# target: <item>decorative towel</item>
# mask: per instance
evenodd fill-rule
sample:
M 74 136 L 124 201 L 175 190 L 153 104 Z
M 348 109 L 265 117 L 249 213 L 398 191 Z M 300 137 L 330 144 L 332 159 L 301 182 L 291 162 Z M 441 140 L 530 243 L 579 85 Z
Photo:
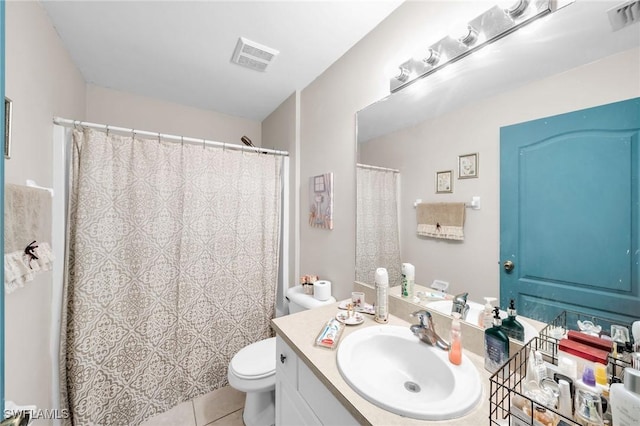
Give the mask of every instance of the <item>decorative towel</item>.
M 465 203 L 421 203 L 416 206 L 417 224 L 417 235 L 439 238 L 457 240 L 464 240 Z
M 54 258 L 50 246 L 47 242 L 51 237 L 51 194 L 46 190 L 11 184 L 5 184 L 5 211 L 4 215 L 5 227 L 5 266 L 5 292 L 10 293 L 19 287 L 23 287 L 25 282 L 32 280 L 37 272 L 50 270 Z

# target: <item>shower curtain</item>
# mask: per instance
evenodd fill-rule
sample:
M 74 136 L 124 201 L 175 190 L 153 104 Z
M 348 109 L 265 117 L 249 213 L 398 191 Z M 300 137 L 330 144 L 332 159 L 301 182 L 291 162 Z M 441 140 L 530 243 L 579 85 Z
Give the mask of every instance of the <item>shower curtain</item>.
M 88 129 L 74 130 L 67 279 L 65 293 L 66 320 L 61 377 L 74 425 L 108 425 L 141 424 L 145 419 L 227 383 L 227 366 L 232 356 L 244 346 L 272 335 L 269 322 L 274 315 L 279 251 L 282 157 L 278 156 L 120 136 Z
M 388 272 L 390 286 L 401 285 L 401 263 L 399 239 L 398 206 L 398 184 L 399 174 L 391 171 L 373 169 L 357 166 L 357 203 L 356 280 L 370 284 L 374 282 L 375 270 L 379 267 L 385 267 Z

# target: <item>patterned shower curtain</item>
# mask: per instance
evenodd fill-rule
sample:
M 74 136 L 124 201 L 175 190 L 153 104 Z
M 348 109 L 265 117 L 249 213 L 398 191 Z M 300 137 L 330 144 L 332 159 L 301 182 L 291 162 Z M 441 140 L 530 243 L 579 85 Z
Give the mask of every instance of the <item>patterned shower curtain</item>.
M 370 284 L 374 284 L 375 270 L 379 267 L 385 267 L 388 272 L 390 286 L 401 285 L 401 260 L 399 240 L 398 205 L 398 184 L 399 174 L 391 171 L 373 169 L 357 166 L 357 200 L 356 280 Z
M 269 321 L 274 315 L 279 251 L 282 157 L 116 135 L 86 129 L 74 131 L 74 153 L 71 182 L 68 271 L 66 287 L 66 332 L 61 374 L 74 425 L 111 425 L 140 424 L 144 419 L 227 384 L 227 366 L 232 356 L 242 347 L 271 335 Z

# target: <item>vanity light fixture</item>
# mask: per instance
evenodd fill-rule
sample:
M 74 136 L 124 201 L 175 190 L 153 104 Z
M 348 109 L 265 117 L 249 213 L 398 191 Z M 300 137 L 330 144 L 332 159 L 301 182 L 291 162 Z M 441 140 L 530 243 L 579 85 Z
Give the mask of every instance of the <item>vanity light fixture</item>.
M 459 60 L 477 50 L 509 34 L 552 11 L 552 0 L 511 0 L 505 7 L 495 6 L 486 11 L 469 22 L 466 28 L 459 37 L 446 36 L 427 48 L 426 50 L 401 64 L 397 75 L 390 80 L 390 89 L 392 93 L 401 89 L 449 64 Z

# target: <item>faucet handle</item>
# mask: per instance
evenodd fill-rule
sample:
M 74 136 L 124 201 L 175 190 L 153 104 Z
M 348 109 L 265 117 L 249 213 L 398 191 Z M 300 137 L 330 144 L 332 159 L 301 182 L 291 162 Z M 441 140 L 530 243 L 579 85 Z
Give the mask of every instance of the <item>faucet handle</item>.
M 421 326 L 425 327 L 429 327 L 432 320 L 431 313 L 425 310 L 420 310 L 409 314 L 413 317 L 418 317 Z
M 466 304 L 469 292 L 465 292 L 454 296 L 454 303 Z

